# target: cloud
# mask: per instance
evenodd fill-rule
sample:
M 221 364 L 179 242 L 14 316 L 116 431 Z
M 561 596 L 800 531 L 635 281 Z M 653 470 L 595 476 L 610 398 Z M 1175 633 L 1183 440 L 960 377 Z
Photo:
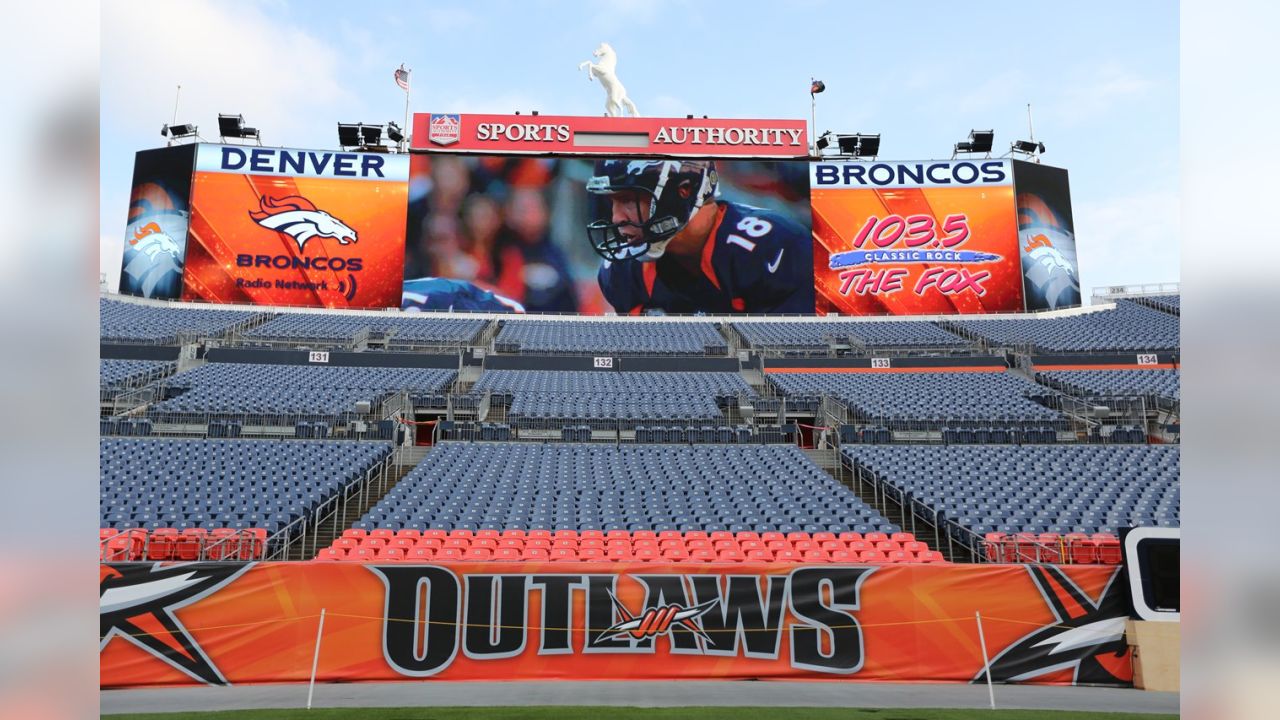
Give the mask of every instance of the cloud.
M 118 125 L 132 148 L 158 144 L 160 124 L 171 121 L 176 85 L 182 86 L 177 122 L 195 122 L 205 139 L 217 139 L 216 119 L 219 112 L 242 113 L 250 125 L 261 129 L 264 143 L 303 146 L 330 146 L 335 107 L 359 116 L 364 107 L 339 83 L 341 60 L 332 42 L 266 15 L 259 5 L 192 0 L 183 4 L 181 29 L 173 25 L 171 4 L 153 1 L 104 4 L 102 11 L 102 110 L 104 122 Z
M 1152 84 L 1148 79 L 1113 63 L 1100 66 L 1087 74 L 1092 76 L 1089 80 L 1072 85 L 1065 89 L 1053 111 L 1059 122 L 1068 127 L 1080 125 L 1104 116 L 1119 106 L 1133 102 L 1146 95 Z
M 1083 294 L 1087 297 L 1094 286 L 1171 282 L 1180 278 L 1180 210 L 1179 195 L 1176 190 L 1148 190 L 1095 201 L 1076 201 L 1073 213 Z

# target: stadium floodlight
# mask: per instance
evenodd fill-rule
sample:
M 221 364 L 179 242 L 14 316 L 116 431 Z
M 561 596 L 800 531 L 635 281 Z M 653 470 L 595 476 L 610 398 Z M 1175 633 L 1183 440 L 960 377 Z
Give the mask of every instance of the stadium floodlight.
M 219 114 L 219 129 L 221 138 L 225 143 L 228 139 L 253 140 L 261 146 L 260 131 L 256 128 L 245 126 L 243 115 L 237 114 Z
M 877 156 L 880 148 L 880 134 L 863 134 L 859 133 L 850 135 L 836 135 L 838 148 L 841 155 L 857 158 L 873 158 Z
M 1014 154 L 1020 154 L 1032 157 L 1045 152 L 1045 146 L 1043 142 L 1030 141 L 1024 140 L 1018 140 L 1011 144 L 1010 152 Z
M 824 150 L 831 145 L 833 134 L 829 130 L 825 132 L 817 139 L 816 144 L 817 150 L 820 152 Z
M 383 126 L 379 125 L 367 125 L 361 124 L 360 127 L 361 144 L 366 147 L 371 147 L 378 146 L 382 144 L 381 140 L 383 131 Z
M 395 143 L 399 143 L 404 140 L 404 136 L 402 130 L 398 124 L 393 121 L 389 121 L 387 124 L 387 128 L 386 132 L 388 139 Z
M 342 123 L 338 123 L 338 135 L 341 148 L 359 147 L 361 144 L 361 133 L 359 124 Z
M 170 142 L 192 137 L 198 137 L 198 130 L 197 126 L 188 123 L 177 125 L 163 125 L 161 133 L 162 136 L 168 138 Z
M 962 153 L 971 154 L 983 154 L 989 156 L 993 146 L 994 130 L 971 130 L 967 141 L 955 142 L 952 158 Z

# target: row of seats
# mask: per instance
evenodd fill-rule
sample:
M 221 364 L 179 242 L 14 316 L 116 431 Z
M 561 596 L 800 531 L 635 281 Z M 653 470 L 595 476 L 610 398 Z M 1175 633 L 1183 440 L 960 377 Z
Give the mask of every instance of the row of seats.
M 635 427 L 635 443 L 695 443 L 742 444 L 754 442 L 750 426 L 740 425 L 735 427 L 721 426 L 685 427 L 639 426 Z
M 172 373 L 176 367 L 176 363 L 170 361 L 156 360 L 110 359 L 100 359 L 100 389 L 105 390 L 114 390 L 141 386 Z
M 300 520 L 310 523 L 323 508 L 329 507 L 352 484 L 383 462 L 393 450 L 389 442 L 236 440 L 200 440 L 105 438 L 100 442 L 100 527 L 120 529 L 262 528 L 272 534 Z
M 821 396 L 828 396 L 846 404 L 854 417 L 905 430 L 928 430 L 961 424 L 988 426 L 1053 425 L 1065 422 L 1061 414 L 1041 403 L 1051 399 L 1055 392 L 1011 371 L 981 372 L 840 372 L 794 373 L 780 371 L 767 373 L 766 378 L 787 400 L 788 407 L 807 398 L 814 405 Z
M 176 342 L 179 334 L 190 334 L 201 338 L 221 336 L 236 327 L 244 325 L 260 315 L 258 311 L 217 309 L 195 305 L 151 305 L 104 298 L 100 298 L 100 339 L 104 342 L 143 342 L 163 344 Z
M 1035 373 L 1039 382 L 1072 395 L 1092 398 L 1112 396 L 1152 395 L 1174 401 L 1180 401 L 1180 372 L 1172 369 L 1135 369 L 1050 371 Z
M 278 419 L 272 422 L 323 421 L 356 412 L 357 403 L 366 402 L 372 406 L 390 393 L 409 391 L 439 393 L 448 388 L 456 378 L 456 371 L 444 369 L 219 363 L 211 363 L 170 377 L 166 384 L 175 395 L 152 405 L 147 412 L 151 417 L 162 420 L 192 416 L 260 415 Z
M 1111 445 L 861 446 L 842 447 L 845 458 L 865 479 L 876 483 L 887 496 L 911 507 L 914 512 L 955 530 L 954 538 L 970 546 L 987 533 L 1116 533 L 1123 527 L 1150 526 L 1177 527 L 1180 523 L 1179 448 L 1175 445 Z
M 531 561 L 748 562 L 820 562 L 935 563 L 945 561 L 942 555 L 916 540 L 911 533 L 838 533 L 722 532 L 582 531 L 457 531 L 375 530 L 371 532 L 349 529 L 328 548 L 321 551 L 316 560 L 393 561 Z
M 652 321 L 640 322 L 619 322 L 608 321 L 505 321 L 495 340 L 494 350 L 501 353 L 521 353 L 655 356 L 674 355 L 701 355 L 724 356 L 728 350 L 726 342 L 712 323 Z
M 1110 533 L 1070 533 L 1063 535 L 1055 533 L 1026 533 L 1008 534 L 996 532 L 985 534 L 983 541 L 984 556 L 988 561 L 1009 563 L 1096 564 L 1117 565 L 1122 561 L 1123 553 L 1119 539 Z
M 846 345 L 853 348 L 882 349 L 965 348 L 969 342 L 928 321 L 896 320 L 852 321 L 846 319 L 811 322 L 755 321 L 733 323 L 733 327 L 752 348 L 767 350 L 814 350 L 825 351 L 834 345 Z
M 944 427 L 941 432 L 943 442 L 949 444 L 1041 444 L 1058 442 L 1058 434 L 1054 428 L 975 428 L 948 428 Z
M 350 344 L 361 334 L 384 340 L 393 345 L 452 346 L 473 344 L 486 325 L 485 320 L 461 318 L 435 318 L 416 313 L 385 312 L 376 315 L 348 313 L 295 313 L 284 313 L 243 333 L 244 337 L 253 340 L 290 341 L 297 342 L 317 341 Z
M 1014 348 L 1028 348 L 1034 351 L 1048 353 L 1120 352 L 1143 352 L 1178 349 L 1181 345 L 1178 317 L 1129 301 L 1122 300 L 1115 303 L 1115 308 L 1063 317 L 1038 317 L 960 320 L 948 321 L 947 326 L 951 329 L 983 341 L 991 347 Z
M 152 420 L 143 418 L 100 417 L 100 435 L 105 436 L 113 435 L 126 436 L 150 436 L 154 428 Z
M 1160 295 L 1139 296 L 1130 299 L 1135 303 L 1142 304 L 1175 315 L 1180 315 L 1180 294 L 1164 294 Z
M 792 446 L 736 445 L 700 445 L 476 443 L 444 443 L 434 449 L 353 527 L 368 529 L 485 529 L 504 530 L 561 529 L 793 532 L 894 532 L 901 531 Z
M 100 560 L 104 562 L 228 560 L 260 560 L 265 558 L 267 547 L 267 534 L 263 528 L 236 529 L 224 528 L 207 529 L 203 528 L 160 528 L 149 531 L 139 528 L 119 530 L 103 527 L 100 531 Z

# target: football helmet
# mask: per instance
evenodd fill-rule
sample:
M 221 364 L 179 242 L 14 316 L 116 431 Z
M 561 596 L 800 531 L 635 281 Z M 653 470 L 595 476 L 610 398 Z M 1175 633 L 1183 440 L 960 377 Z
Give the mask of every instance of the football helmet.
M 645 262 L 655 261 L 662 256 L 670 239 L 683 228 L 703 205 L 717 195 L 718 179 L 714 162 L 706 160 L 633 160 L 612 159 L 597 161 L 586 187 L 593 200 L 592 214 L 595 219 L 586 226 L 594 250 L 608 262 L 633 259 Z

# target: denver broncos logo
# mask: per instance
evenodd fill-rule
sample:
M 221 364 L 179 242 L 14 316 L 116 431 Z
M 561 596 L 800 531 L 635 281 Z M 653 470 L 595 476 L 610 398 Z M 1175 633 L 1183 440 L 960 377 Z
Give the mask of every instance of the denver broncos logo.
M 290 236 L 297 242 L 299 251 L 303 250 L 307 241 L 314 236 L 335 238 L 341 246 L 358 242 L 356 231 L 337 218 L 322 210 L 303 197 L 291 196 L 275 199 L 265 196 L 260 196 L 260 211 L 250 211 L 249 215 L 259 225 Z

